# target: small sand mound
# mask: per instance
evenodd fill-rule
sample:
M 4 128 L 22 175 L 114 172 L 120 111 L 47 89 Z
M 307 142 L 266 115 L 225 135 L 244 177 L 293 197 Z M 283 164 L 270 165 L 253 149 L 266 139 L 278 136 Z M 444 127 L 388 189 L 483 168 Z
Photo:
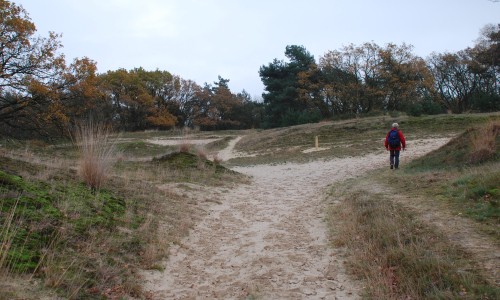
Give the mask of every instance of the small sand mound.
M 204 157 L 187 152 L 174 152 L 169 154 L 153 159 L 153 163 L 157 163 L 162 164 L 175 169 L 185 170 L 188 169 L 199 169 L 214 168 L 216 173 L 228 172 L 229 173 L 237 173 L 221 165 L 211 161 Z

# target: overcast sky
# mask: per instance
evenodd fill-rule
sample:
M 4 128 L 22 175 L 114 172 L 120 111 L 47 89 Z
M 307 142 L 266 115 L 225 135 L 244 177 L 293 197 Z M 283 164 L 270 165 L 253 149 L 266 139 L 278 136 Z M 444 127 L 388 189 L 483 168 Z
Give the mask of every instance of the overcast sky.
M 38 35 L 47 37 L 49 31 L 62 34 L 63 52 L 70 63 L 75 58 L 87 57 L 97 62 L 97 66 L 100 73 L 121 68 L 130 69 L 141 66 L 147 70 L 163 70 L 201 84 L 217 81 L 218 75 L 230 80 L 229 86 L 234 94 L 245 89 L 253 97 L 260 97 L 264 89 L 258 73 L 260 66 L 269 64 L 274 58 L 285 59 L 284 53 L 286 45 L 303 45 L 317 60 L 329 50 L 340 50 L 344 45 L 372 42 L 382 46 L 388 43 L 405 43 L 413 45 L 415 54 L 425 58 L 432 52 L 455 52 L 473 45 L 484 25 L 500 23 L 500 4 L 486 0 L 260 0 L 10 0 L 25 8 L 38 30 Z

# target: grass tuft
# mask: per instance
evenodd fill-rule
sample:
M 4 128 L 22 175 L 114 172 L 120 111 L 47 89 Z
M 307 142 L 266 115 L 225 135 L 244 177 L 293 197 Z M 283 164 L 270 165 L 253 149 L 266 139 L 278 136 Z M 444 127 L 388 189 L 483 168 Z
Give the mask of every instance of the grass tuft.
M 188 142 L 184 142 L 179 145 L 179 152 L 184 153 L 189 153 L 191 148 L 191 144 L 187 143 Z
M 500 131 L 500 122 L 491 122 L 491 123 L 475 132 L 471 137 L 471 142 L 472 148 L 469 161 L 475 164 L 487 161 L 494 157 L 496 152 L 496 140 L 499 135 Z
M 78 173 L 86 184 L 93 190 L 97 190 L 101 188 L 107 178 L 112 165 L 112 160 L 116 152 L 115 141 L 113 141 L 110 128 L 106 126 L 90 122 L 87 124 L 80 124 L 76 129 L 74 135 L 75 142 L 80 152 L 80 157 L 79 162 Z
M 204 161 L 208 159 L 208 157 L 206 151 L 201 147 L 197 147 L 197 152 L 196 150 L 197 155 L 200 159 Z

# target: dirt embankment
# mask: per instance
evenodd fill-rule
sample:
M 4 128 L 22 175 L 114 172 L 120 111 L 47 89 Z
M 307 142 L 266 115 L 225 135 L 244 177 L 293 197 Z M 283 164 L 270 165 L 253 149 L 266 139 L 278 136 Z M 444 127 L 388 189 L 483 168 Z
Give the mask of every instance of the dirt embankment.
M 188 237 L 179 245 L 172 247 L 171 254 L 163 272 L 151 271 L 145 274 L 146 284 L 145 289 L 151 291 L 154 299 L 189 299 L 200 298 L 243 299 L 249 296 L 261 297 L 265 299 L 358 299 L 361 287 L 349 280 L 344 271 L 342 258 L 328 243 L 326 225 L 324 221 L 325 204 L 323 200 L 328 186 L 334 182 L 361 175 L 365 172 L 388 164 L 388 154 L 382 151 L 359 157 L 336 159 L 299 164 L 263 165 L 248 167 L 238 167 L 233 170 L 253 176 L 251 184 L 239 186 L 231 190 L 220 190 L 214 193 L 217 203 L 210 206 L 205 218 L 195 226 Z M 409 149 L 401 154 L 401 165 L 448 142 L 447 138 L 415 141 Z M 233 144 L 219 156 L 226 160 L 231 157 Z

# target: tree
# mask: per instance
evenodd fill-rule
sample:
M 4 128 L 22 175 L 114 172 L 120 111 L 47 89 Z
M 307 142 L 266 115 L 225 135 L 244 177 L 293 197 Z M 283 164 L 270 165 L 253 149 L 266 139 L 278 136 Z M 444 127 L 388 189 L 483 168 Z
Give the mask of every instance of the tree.
M 420 102 L 427 95 L 432 94 L 433 84 L 432 76 L 424 60 L 412 54 L 413 46 L 404 44 L 400 46 L 393 44 L 389 44 L 384 48 L 379 50 L 380 60 L 379 66 L 380 88 L 384 94 L 383 108 L 390 111 L 398 110 L 400 111 L 413 104 Z
M 257 128 L 261 127 L 261 123 L 263 119 L 264 115 L 264 106 L 262 102 L 254 101 L 248 93 L 244 90 L 236 95 L 236 97 L 241 104 L 233 108 L 232 114 L 232 118 L 240 122 L 239 128 L 244 129 L 253 128 Z
M 485 26 L 481 31 L 478 39 L 474 47 L 465 49 L 455 53 L 432 54 L 427 61 L 435 79 L 435 87 L 444 106 L 451 111 L 456 113 L 460 113 L 468 111 L 495 111 L 500 110 L 500 87 L 498 83 L 500 80 L 500 24 L 494 25 L 490 24 Z
M 173 77 L 169 72 L 157 70 L 153 71 L 146 71 L 142 68 L 137 68 L 132 72 L 136 73 L 149 95 L 153 97 L 153 101 L 148 109 L 146 120 L 151 124 L 148 126 L 159 129 L 167 129 L 173 127 L 176 122 L 176 117 L 171 114 L 169 110 L 167 101 L 165 100 L 168 89 L 166 88 L 169 82 L 171 82 Z
M 328 96 L 329 101 L 335 101 L 331 106 L 340 107 L 346 109 L 345 113 L 357 114 L 371 111 L 375 108 L 382 108 L 383 93 L 381 90 L 381 80 L 379 72 L 380 59 L 380 47 L 373 43 L 366 43 L 358 47 L 353 44 L 351 44 L 342 48 L 341 51 L 328 51 L 320 60 L 320 67 L 327 76 L 325 79 L 325 89 L 324 94 Z M 338 79 L 334 76 L 342 76 Z
M 73 124 L 81 123 L 90 119 L 101 120 L 105 120 L 111 118 L 109 103 L 106 101 L 104 93 L 100 89 L 96 63 L 88 58 L 75 59 L 73 63 L 64 71 L 58 89 L 58 98 L 64 108 L 68 121 Z
M 436 84 L 436 88 L 445 106 L 454 113 L 461 113 L 471 109 L 472 98 L 478 84 L 478 77 L 473 74 L 469 68 L 468 63 L 470 59 L 468 51 L 461 51 L 457 53 L 432 54 L 429 60 Z
M 432 76 L 424 60 L 412 54 L 413 46 L 404 44 L 400 45 L 391 44 L 381 47 L 373 43 L 366 43 L 360 46 L 350 45 L 345 47 L 340 51 L 328 51 L 320 60 L 320 68 L 323 74 L 323 95 L 333 113 L 342 114 L 356 114 L 369 112 L 373 110 L 402 110 L 408 106 L 418 102 L 432 94 L 433 83 Z
M 166 104 L 167 108 L 177 119 L 176 125 L 183 126 L 193 126 L 194 113 L 193 109 L 196 101 L 195 96 L 202 88 L 192 80 L 186 80 L 175 74 L 170 81 L 165 84 L 162 97 Z
M 213 94 L 212 95 L 211 103 L 215 108 L 217 112 L 217 116 L 218 120 L 217 129 L 237 129 L 240 127 L 241 123 L 235 114 L 235 112 L 238 108 L 243 106 L 242 98 L 239 98 L 231 92 L 228 85 L 229 79 L 225 79 L 220 76 L 218 78 L 219 82 L 214 82 L 214 86 L 212 89 Z
M 473 60 L 469 63 L 471 72 L 473 72 L 480 78 L 479 83 L 478 90 L 473 98 L 472 105 L 474 110 L 483 111 L 495 111 L 500 110 L 500 87 L 499 83 L 500 79 L 500 24 L 495 25 L 489 24 L 484 27 L 480 32 L 480 36 L 474 48 L 468 50 Z
M 120 69 L 116 71 L 109 71 L 105 74 L 101 75 L 101 87 L 112 107 L 112 119 L 115 126 L 123 130 L 140 130 L 158 128 L 165 129 L 175 126 L 176 118 L 168 110 L 167 104 L 162 97 L 164 87 L 172 78 L 168 72 L 154 71 L 155 72 L 146 71 L 141 68 L 137 68 L 130 71 Z
M 46 115 L 42 114 L 48 107 L 60 110 L 60 104 L 52 102 L 53 97 L 32 96 L 39 95 L 53 94 L 56 87 L 53 80 L 65 69 L 63 56 L 56 53 L 61 46 L 58 34 L 50 33 L 48 38 L 44 38 L 35 36 L 36 28 L 29 18 L 27 13 L 22 7 L 8 1 L 0 0 L 0 125 L 4 132 L 13 128 L 35 130 L 43 132 L 47 123 Z
M 194 116 L 193 120 L 193 124 L 204 130 L 227 129 L 239 129 L 244 127 L 240 117 L 241 110 L 244 106 L 244 98 L 234 94 L 230 90 L 228 86 L 229 80 L 219 76 L 217 81 L 212 85 L 206 84 L 196 95 L 195 105 L 193 107 Z
M 486 26 L 481 30 L 481 34 L 474 47 L 465 49 L 454 53 L 446 53 L 440 54 L 434 53 L 428 58 L 427 63 L 435 79 L 435 88 L 438 94 L 439 99 L 448 110 L 456 113 L 460 113 L 470 111 L 495 111 L 500 110 L 500 89 L 498 83 L 500 79 L 500 25 L 493 25 L 491 24 Z
M 360 88 L 360 83 L 354 74 L 348 72 L 334 65 L 324 64 L 326 65 L 320 66 L 322 74 L 323 85 L 322 86 L 322 94 L 325 104 L 328 108 L 330 117 L 331 116 L 356 113 L 357 108 L 356 108 L 355 104 L 357 100 L 357 92 Z
M 328 88 L 325 94 L 337 102 L 342 104 L 341 106 L 350 110 L 349 113 L 354 114 L 368 112 L 376 108 L 381 109 L 383 100 L 383 93 L 381 89 L 380 67 L 380 52 L 381 48 L 376 44 L 372 43 L 366 43 L 360 46 L 356 46 L 352 44 L 344 47 L 339 51 L 328 51 L 320 60 L 320 67 L 328 76 L 329 80 L 334 80 L 333 85 L 326 81 L 324 85 Z M 343 76 L 339 80 L 331 78 L 334 74 Z M 341 82 L 345 82 L 348 86 L 338 87 Z
M 495 68 L 497 73 L 500 73 L 500 24 L 494 25 L 492 24 L 488 24 L 481 29 L 479 37 L 474 48 L 477 52 L 477 57 L 478 61 L 484 65 L 489 66 Z
M 259 74 L 267 92 L 263 94 L 264 102 L 266 109 L 267 126 L 271 127 L 292 125 L 300 123 L 298 119 L 300 115 L 307 115 L 312 111 L 316 111 L 315 100 L 319 93 L 309 90 L 317 78 L 315 72 L 316 64 L 314 58 L 303 46 L 292 45 L 286 47 L 285 56 L 289 59 L 288 63 L 281 60 L 275 59 L 267 66 L 260 66 Z

